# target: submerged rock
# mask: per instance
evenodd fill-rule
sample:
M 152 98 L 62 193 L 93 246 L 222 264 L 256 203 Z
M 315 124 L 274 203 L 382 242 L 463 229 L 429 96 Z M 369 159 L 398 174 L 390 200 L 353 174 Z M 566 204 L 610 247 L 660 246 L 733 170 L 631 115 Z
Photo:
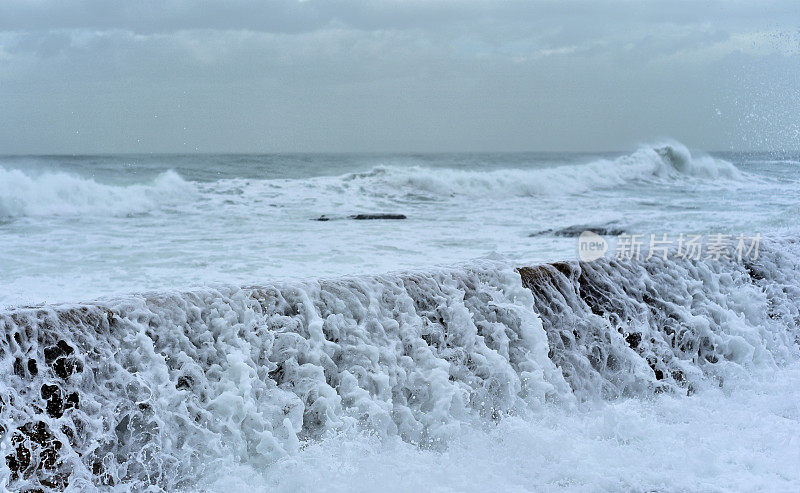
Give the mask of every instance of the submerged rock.
M 352 219 L 357 220 L 397 220 L 408 219 L 404 214 L 380 213 L 374 214 L 359 214 L 348 216 Z
M 364 213 L 360 214 L 354 214 L 347 217 L 354 220 L 400 220 L 407 219 L 407 216 L 403 214 L 387 213 Z M 331 217 L 324 214 L 312 220 L 319 221 L 330 221 L 336 219 L 342 219 L 342 217 Z
M 559 229 L 548 229 L 532 233 L 527 236 L 534 237 L 549 235 L 564 237 L 578 237 L 585 231 L 589 231 L 602 236 L 618 236 L 626 233 L 625 230 L 610 223 L 610 224 L 597 226 L 587 225 L 574 225 Z

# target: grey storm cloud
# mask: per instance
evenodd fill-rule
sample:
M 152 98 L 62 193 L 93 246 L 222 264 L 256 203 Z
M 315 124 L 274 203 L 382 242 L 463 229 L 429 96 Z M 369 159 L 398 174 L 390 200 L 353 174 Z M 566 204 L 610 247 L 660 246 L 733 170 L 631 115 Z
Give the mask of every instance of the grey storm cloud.
M 800 15 L 793 2 L 714 2 L 396 1 L 142 1 L 5 1 L 0 3 L 0 153 L 95 152 L 297 151 L 620 150 L 647 140 L 668 136 L 705 149 L 797 149 L 800 110 Z
M 760 20 L 767 22 L 796 21 L 797 9 L 791 2 L 769 1 L 760 2 L 728 1 L 695 2 L 686 0 L 670 2 L 597 1 L 511 0 L 502 1 L 450 0 L 350 0 L 303 1 L 291 0 L 254 1 L 250 0 L 207 0 L 195 1 L 155 0 L 135 2 L 112 0 L 71 1 L 47 0 L 6 0 L 0 7 L 0 28 L 8 30 L 33 30 L 63 28 L 90 29 L 128 29 L 140 32 L 168 31 L 182 29 L 243 29 L 274 32 L 303 32 L 318 29 L 332 23 L 338 23 L 360 29 L 402 29 L 422 27 L 435 28 L 443 24 L 489 18 L 503 21 L 540 18 L 558 21 L 584 19 L 598 23 L 612 21 L 693 23 L 710 19 L 751 23 Z

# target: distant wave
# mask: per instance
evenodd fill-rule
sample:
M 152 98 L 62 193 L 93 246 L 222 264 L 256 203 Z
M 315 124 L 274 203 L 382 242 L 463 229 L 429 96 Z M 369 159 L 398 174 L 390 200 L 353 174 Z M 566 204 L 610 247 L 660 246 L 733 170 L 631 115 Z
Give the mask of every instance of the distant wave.
M 194 192 L 194 186 L 172 171 L 162 173 L 149 183 L 126 185 L 113 185 L 99 183 L 93 179 L 62 172 L 27 173 L 21 170 L 0 168 L 0 217 L 51 216 L 68 216 L 79 215 L 102 216 L 116 216 L 149 212 L 163 204 L 171 203 Z
M 150 212 L 164 206 L 193 200 L 198 194 L 222 206 L 236 202 L 248 207 L 268 197 L 272 203 L 284 205 L 311 200 L 318 201 L 327 198 L 340 201 L 342 196 L 348 196 L 348 202 L 362 207 L 374 207 L 374 200 L 435 200 L 453 197 L 527 197 L 568 195 L 636 183 L 645 185 L 689 179 L 740 181 L 743 175 L 729 162 L 706 156 L 694 156 L 680 143 L 672 142 L 642 147 L 633 153 L 613 159 L 598 159 L 584 164 L 524 169 L 512 168 L 487 170 L 408 166 L 377 166 L 368 171 L 337 176 L 322 176 L 294 179 L 259 179 L 229 178 L 206 184 L 187 181 L 173 171 L 163 172 L 148 183 L 117 185 L 99 183 L 92 178 L 54 170 L 38 173 L 0 167 L 0 218 L 38 216 L 123 216 Z M 357 204 L 351 200 L 359 197 L 367 201 Z
M 492 192 L 516 196 L 542 196 L 575 193 L 621 185 L 638 180 L 697 178 L 738 180 L 742 176 L 735 166 L 726 161 L 706 156 L 693 156 L 685 146 L 676 142 L 642 147 L 633 153 L 614 159 L 602 159 L 579 165 L 569 165 L 540 169 L 502 169 L 489 171 L 418 167 L 379 166 L 366 173 L 353 173 L 340 178 L 346 182 L 376 182 L 385 186 L 390 190 L 405 189 L 436 195 L 480 195 Z

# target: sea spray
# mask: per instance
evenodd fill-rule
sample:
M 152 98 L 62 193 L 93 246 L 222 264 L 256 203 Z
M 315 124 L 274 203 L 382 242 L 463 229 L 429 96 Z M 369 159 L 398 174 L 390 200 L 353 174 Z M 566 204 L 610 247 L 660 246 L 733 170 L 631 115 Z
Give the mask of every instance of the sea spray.
M 194 196 L 196 191 L 194 185 L 186 181 L 173 171 L 161 173 L 149 182 L 124 185 L 119 185 L 100 183 L 91 178 L 82 177 L 60 171 L 42 171 L 35 173 L 0 167 L 0 219 L 30 216 L 120 216 L 145 213 L 168 204 L 173 204 Z

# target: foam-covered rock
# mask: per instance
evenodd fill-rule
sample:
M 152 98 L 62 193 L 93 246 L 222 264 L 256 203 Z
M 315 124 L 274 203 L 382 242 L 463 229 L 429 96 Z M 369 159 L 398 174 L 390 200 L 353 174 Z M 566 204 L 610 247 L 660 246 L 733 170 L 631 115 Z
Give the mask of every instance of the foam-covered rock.
M 10 489 L 52 488 L 118 485 L 139 490 L 151 485 L 170 490 L 188 486 L 221 456 L 260 468 L 297 453 L 303 444 L 346 429 L 365 430 L 379 437 L 396 436 L 421 447 L 443 448 L 463 425 L 497 420 L 548 404 L 565 407 L 594 399 L 668 392 L 684 393 L 703 385 L 723 385 L 726 378 L 754 367 L 778 365 L 798 357 L 799 287 L 796 259 L 788 244 L 765 245 L 755 262 L 666 260 L 627 262 L 603 259 L 590 263 L 559 263 L 516 269 L 501 262 L 481 261 L 452 268 L 376 276 L 196 290 L 191 292 L 142 295 L 76 306 L 45 306 L 0 312 L 0 363 L 6 376 L 0 386 L 1 480 Z

